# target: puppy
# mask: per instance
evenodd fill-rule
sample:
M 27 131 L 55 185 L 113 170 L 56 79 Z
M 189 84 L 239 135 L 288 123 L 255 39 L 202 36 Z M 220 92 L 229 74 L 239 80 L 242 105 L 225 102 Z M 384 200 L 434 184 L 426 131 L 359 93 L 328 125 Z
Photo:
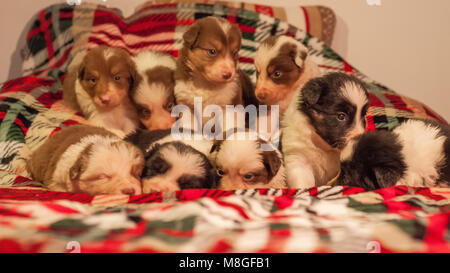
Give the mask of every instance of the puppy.
M 363 82 L 352 76 L 341 73 L 332 73 L 322 77 L 313 79 L 306 83 L 300 91 L 295 94 L 282 120 L 282 132 L 281 141 L 287 173 L 287 180 L 290 188 L 308 187 L 324 185 L 338 175 L 340 167 L 340 152 L 352 138 L 359 136 L 365 132 L 365 115 L 369 105 L 368 93 Z
M 253 86 L 248 76 L 238 68 L 238 55 L 241 45 L 241 39 L 242 35 L 238 26 L 232 24 L 223 18 L 215 17 L 207 17 L 198 20 L 183 34 L 183 47 L 179 52 L 179 56 L 177 60 L 177 69 L 175 73 L 175 95 L 177 104 L 183 104 L 189 106 L 193 111 L 194 103 L 194 97 L 202 97 L 203 107 L 210 105 L 218 105 L 223 108 L 227 105 L 239 105 L 258 104 L 257 100 L 253 92 Z
M 410 120 L 403 123 L 392 131 L 378 131 L 368 132 L 351 141 L 343 151 L 341 155 L 342 163 L 340 176 L 336 184 L 361 187 L 370 190 L 397 185 L 404 185 L 418 187 L 450 186 L 450 126 L 428 121 Z
M 256 53 L 255 59 L 254 59 L 257 72 L 257 81 L 255 90 L 255 94 L 260 103 L 270 105 L 279 105 L 280 117 L 285 112 L 294 95 L 295 91 L 302 87 L 308 81 L 313 78 L 320 76 L 320 72 L 318 67 L 311 59 L 308 54 L 308 50 L 303 44 L 291 37 L 285 36 L 271 36 L 262 42 Z
M 33 153 L 27 163 L 27 167 L 33 179 L 42 183 L 50 190 L 67 192 L 86 193 L 91 195 L 106 194 L 121 194 L 132 195 L 141 193 L 140 177 L 144 166 L 144 160 L 142 152 L 136 147 L 122 140 L 115 135 L 102 128 L 83 125 L 74 125 L 65 128 L 56 133 Z
M 126 140 L 138 146 L 144 151 L 145 159 L 145 166 L 142 177 L 143 189 L 144 194 L 154 191 L 166 192 L 192 188 L 216 188 L 218 179 L 215 170 L 208 158 L 208 153 L 212 145 L 212 141 L 202 140 L 175 140 L 170 130 L 156 130 L 152 131 L 138 130 L 133 134 L 127 136 Z
M 170 128 L 175 121 L 175 118 L 171 116 L 171 111 L 175 104 L 174 89 L 175 82 L 174 78 L 174 74 L 176 67 L 176 60 L 169 55 L 161 53 L 148 51 L 144 51 L 133 57 L 138 72 L 135 85 L 136 87 L 133 91 L 131 97 L 137 108 L 140 121 L 149 130 L 166 129 Z
M 81 112 L 92 125 L 99 126 L 109 130 L 121 137 L 131 132 L 139 126 L 139 121 L 136 110 L 129 97 L 129 93 L 133 88 L 134 83 L 136 76 L 136 71 L 135 66 L 127 52 L 118 48 L 113 48 L 101 46 L 77 55 L 69 66 L 67 78 L 64 80 L 63 93 L 63 99 L 74 109 Z
M 225 140 L 216 140 L 211 149 L 211 158 L 213 163 L 216 167 L 220 179 L 219 184 L 219 189 L 228 190 L 256 188 L 286 188 L 287 186 L 285 179 L 285 170 L 283 165 L 281 153 L 267 142 L 258 137 L 256 133 L 252 133 L 248 132 L 238 132 L 231 135 Z

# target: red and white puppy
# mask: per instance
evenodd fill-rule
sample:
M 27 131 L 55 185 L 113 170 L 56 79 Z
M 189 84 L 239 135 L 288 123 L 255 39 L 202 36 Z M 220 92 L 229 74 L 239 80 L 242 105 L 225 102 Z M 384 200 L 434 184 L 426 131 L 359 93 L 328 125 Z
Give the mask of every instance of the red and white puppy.
M 119 138 L 110 132 L 102 128 L 84 125 L 74 125 L 65 128 L 55 134 L 44 142 L 38 149 L 34 151 L 27 163 L 28 170 L 36 181 L 42 182 L 49 189 L 55 191 L 86 193 L 91 195 L 108 194 L 120 194 L 133 195 L 142 193 L 140 179 L 144 164 L 144 158 L 142 152 L 135 146 Z
M 139 119 L 148 130 L 166 129 L 170 128 L 176 119 L 171 116 L 171 110 L 175 104 L 174 87 L 175 83 L 174 74 L 176 67 L 176 62 L 174 58 L 169 55 L 161 53 L 148 51 L 144 51 L 133 57 L 138 73 L 135 88 L 132 93 L 132 99 L 138 110 Z
M 226 105 L 251 104 L 258 104 L 253 94 L 253 87 L 251 82 L 247 75 L 238 68 L 238 55 L 241 45 L 241 32 L 238 26 L 233 24 L 222 18 L 214 17 L 207 17 L 198 20 L 184 33 L 183 38 L 184 42 L 177 61 L 177 69 L 175 75 L 176 84 L 175 87 L 175 95 L 177 103 L 186 105 L 193 109 L 194 103 L 194 97 L 201 97 L 204 107 L 208 105 L 218 105 L 222 107 Z
M 139 121 L 136 110 L 129 97 L 129 93 L 133 87 L 136 76 L 136 71 L 135 66 L 127 52 L 121 49 L 102 46 L 77 55 L 69 66 L 67 77 L 64 82 L 63 95 L 63 99 L 74 109 L 81 112 L 91 124 L 107 129 L 121 137 L 135 130 L 139 125 Z
M 295 92 L 309 80 L 320 75 L 318 67 L 310 58 L 308 54 L 308 50 L 303 44 L 291 37 L 287 36 L 271 36 L 262 42 L 256 53 L 255 62 L 257 73 L 257 82 L 255 90 L 255 94 L 257 98 L 262 104 L 273 105 L 279 105 L 279 110 L 281 115 L 284 113 L 292 99 Z

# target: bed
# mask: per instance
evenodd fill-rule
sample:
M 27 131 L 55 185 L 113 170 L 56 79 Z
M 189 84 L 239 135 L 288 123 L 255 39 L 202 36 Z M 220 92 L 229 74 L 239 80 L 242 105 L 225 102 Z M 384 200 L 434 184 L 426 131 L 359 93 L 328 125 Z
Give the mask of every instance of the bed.
M 313 25 L 311 18 L 313 14 L 333 24 L 332 12 L 323 7 L 300 7 L 306 29 L 297 28 L 285 21 L 279 10 L 270 7 L 194 1 L 177 3 L 153 2 L 139 6 L 133 15 L 124 19 L 119 10 L 92 4 L 73 5 L 63 4 L 53 5 L 38 12 L 31 22 L 22 52 L 21 76 L 0 84 L 0 252 L 450 252 L 450 188 L 416 188 L 400 186 L 368 191 L 356 187 L 326 186 L 303 189 L 262 189 L 227 191 L 208 189 L 185 190 L 167 193 L 154 193 L 135 196 L 115 195 L 92 196 L 81 194 L 48 191 L 39 183 L 31 179 L 26 169 L 26 160 L 33 151 L 56 132 L 67 126 L 87 122 L 83 117 L 66 106 L 62 101 L 62 84 L 69 61 L 81 50 L 104 44 L 125 49 L 133 54 L 146 49 L 167 52 L 176 57 L 181 44 L 181 35 L 194 20 L 208 15 L 221 16 L 239 25 L 243 35 L 239 66 L 255 80 L 253 56 L 260 42 L 270 35 L 289 35 L 303 42 L 323 73 L 338 71 L 352 74 L 366 82 L 370 92 L 370 106 L 367 117 L 367 130 L 392 129 L 404 120 L 412 118 L 430 119 L 445 123 L 444 119 L 424 104 L 404 96 L 373 80 L 345 61 L 328 46 L 331 42 L 333 27 Z

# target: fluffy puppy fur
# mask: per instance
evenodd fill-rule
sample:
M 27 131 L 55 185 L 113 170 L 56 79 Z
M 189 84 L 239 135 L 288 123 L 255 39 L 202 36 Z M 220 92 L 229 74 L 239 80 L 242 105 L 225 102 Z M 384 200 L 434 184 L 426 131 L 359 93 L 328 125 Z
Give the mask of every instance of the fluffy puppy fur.
M 139 126 L 139 121 L 136 110 L 129 97 L 129 93 L 133 88 L 136 75 L 136 71 L 135 66 L 128 53 L 121 49 L 101 46 L 79 54 L 76 56 L 69 66 L 68 71 L 68 75 L 64 81 L 63 92 L 63 99 L 74 109 L 81 112 L 92 125 L 99 126 L 107 129 L 121 137 L 131 132 Z
M 28 170 L 36 181 L 42 182 L 48 189 L 56 191 L 86 193 L 91 195 L 106 194 L 123 194 L 132 195 L 141 193 L 140 177 L 144 166 L 144 160 L 142 152 L 136 147 L 122 140 L 115 135 L 102 128 L 83 125 L 74 125 L 65 128 L 56 133 L 33 153 L 27 163 Z
M 311 59 L 308 53 L 308 49 L 301 43 L 293 38 L 288 36 L 271 36 L 262 42 L 256 53 L 255 59 L 255 64 L 257 72 L 257 81 L 255 90 L 255 94 L 260 103 L 270 105 L 279 105 L 280 109 L 280 114 L 283 114 L 292 100 L 295 91 L 302 87 L 308 80 L 321 75 L 318 67 Z
M 212 105 L 218 105 L 222 107 L 226 105 L 254 104 L 258 104 L 253 92 L 253 86 L 248 76 L 238 68 L 238 55 L 241 45 L 241 32 L 238 26 L 233 24 L 222 18 L 216 17 L 207 17 L 198 20 L 183 34 L 183 47 L 179 52 L 179 56 L 177 62 L 177 69 L 175 75 L 175 95 L 177 103 L 186 105 L 193 109 L 194 103 L 194 97 L 202 97 L 203 106 Z
M 368 93 L 363 83 L 355 77 L 341 73 L 332 73 L 322 77 L 313 79 L 306 83 L 300 92 L 296 93 L 282 120 L 282 135 L 281 140 L 287 174 L 288 185 L 292 188 L 307 187 L 324 185 L 337 176 L 340 168 L 340 152 L 352 138 L 359 136 L 365 132 L 365 115 L 369 105 Z
M 370 190 L 397 185 L 404 185 L 418 187 L 433 187 L 442 185 L 448 187 L 450 183 L 450 126 L 428 121 L 410 120 L 403 123 L 392 131 L 378 131 L 368 132 L 350 142 L 341 154 L 342 163 L 341 168 L 341 175 L 337 181 L 338 185 L 358 186 Z
M 148 51 L 144 51 L 133 57 L 137 70 L 136 88 L 133 91 L 131 97 L 138 110 L 139 119 L 146 128 L 150 130 L 165 129 L 170 128 L 175 121 L 175 118 L 171 116 L 172 109 L 175 104 L 174 87 L 175 83 L 174 74 L 176 67 L 176 62 L 174 58 L 169 55 L 161 53 Z
M 141 148 L 145 156 L 145 166 L 142 177 L 143 189 L 144 193 L 155 191 L 165 192 L 191 188 L 215 188 L 218 180 L 215 169 L 211 164 L 208 157 L 208 153 L 212 145 L 212 141 L 204 140 L 175 140 L 172 135 L 170 130 L 156 130 L 152 131 L 138 130 L 125 139 Z
M 272 146 L 268 142 L 261 139 L 257 135 L 247 131 L 248 132 L 240 132 L 233 134 L 224 140 L 216 140 L 211 149 L 211 153 L 210 157 L 217 170 L 220 179 L 219 184 L 219 189 L 227 190 L 257 188 L 286 188 L 287 186 L 285 179 L 285 170 L 283 165 L 281 152 Z M 267 150 L 261 145 L 266 145 L 272 149 Z

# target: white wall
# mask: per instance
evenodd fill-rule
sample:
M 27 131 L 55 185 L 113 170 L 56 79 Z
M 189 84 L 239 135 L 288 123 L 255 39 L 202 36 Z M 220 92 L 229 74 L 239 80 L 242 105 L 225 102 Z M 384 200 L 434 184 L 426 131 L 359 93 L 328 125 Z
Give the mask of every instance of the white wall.
M 365 0 L 287 0 L 283 1 L 269 0 L 246 0 L 252 2 L 279 5 L 312 5 L 321 4 L 332 8 L 338 16 L 335 38 L 332 47 L 351 64 L 367 75 L 398 92 L 419 100 L 425 103 L 450 121 L 450 84 L 447 77 L 450 77 L 450 0 L 381 0 L 381 6 L 369 6 Z M 0 44 L 0 81 L 6 80 L 8 76 L 11 55 L 15 49 L 17 40 L 29 19 L 39 10 L 52 3 L 63 2 L 63 0 L 16 0 L 12 1 L 2 1 L 2 9 L 0 13 L 0 36 L 3 40 Z M 94 2 L 103 2 L 122 9 L 125 15 L 129 15 L 142 0 L 90 0 Z

